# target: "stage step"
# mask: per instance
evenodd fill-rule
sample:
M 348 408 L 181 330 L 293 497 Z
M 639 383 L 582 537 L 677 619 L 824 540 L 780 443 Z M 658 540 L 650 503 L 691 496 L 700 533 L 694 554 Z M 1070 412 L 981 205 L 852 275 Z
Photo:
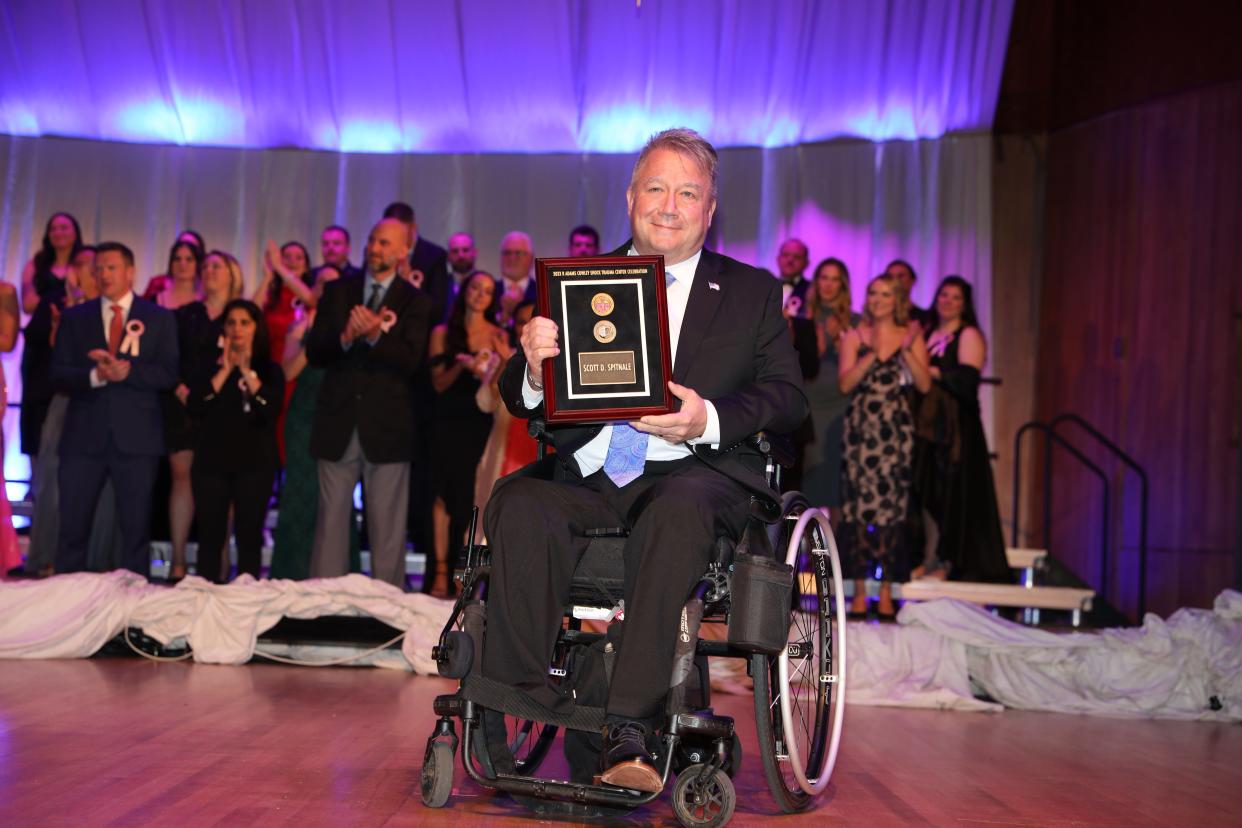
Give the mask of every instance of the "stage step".
M 1048 553 L 1046 549 L 1020 548 L 1007 548 L 1006 553 L 1009 567 L 1015 569 L 1040 569 L 1045 565 Z
M 987 606 L 1011 607 L 1034 610 L 1055 610 L 1071 612 L 1073 626 L 1079 626 L 1082 612 L 1091 610 L 1095 593 L 1089 589 L 1053 586 L 1029 586 L 929 580 L 921 580 L 900 585 L 894 591 L 895 596 L 904 600 L 923 601 L 941 598 L 949 598 Z M 1033 623 L 1039 623 L 1037 614 Z

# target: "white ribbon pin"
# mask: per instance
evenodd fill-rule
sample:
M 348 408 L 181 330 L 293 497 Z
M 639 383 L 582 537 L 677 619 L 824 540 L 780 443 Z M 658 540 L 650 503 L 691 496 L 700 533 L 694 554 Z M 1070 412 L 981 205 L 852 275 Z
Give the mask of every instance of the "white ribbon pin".
M 385 334 L 389 333 L 392 328 L 395 324 L 397 320 L 397 314 L 390 308 L 384 308 L 381 313 L 380 318 L 380 331 Z
M 145 331 L 145 327 L 142 321 L 134 319 L 128 322 L 125 327 L 126 332 L 119 349 L 121 354 L 128 354 L 138 358 L 140 351 L 140 337 Z

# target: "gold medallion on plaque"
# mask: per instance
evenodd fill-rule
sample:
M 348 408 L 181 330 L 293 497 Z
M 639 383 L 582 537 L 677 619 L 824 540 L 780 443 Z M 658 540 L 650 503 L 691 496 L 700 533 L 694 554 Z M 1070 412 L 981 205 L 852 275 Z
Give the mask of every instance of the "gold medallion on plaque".
M 594 295 L 591 301 L 591 306 L 594 312 L 599 316 L 607 316 L 615 309 L 615 300 L 607 293 L 601 292 Z
M 601 343 L 607 344 L 611 342 L 616 338 L 617 332 L 615 326 L 609 321 L 603 320 L 594 325 L 594 337 Z

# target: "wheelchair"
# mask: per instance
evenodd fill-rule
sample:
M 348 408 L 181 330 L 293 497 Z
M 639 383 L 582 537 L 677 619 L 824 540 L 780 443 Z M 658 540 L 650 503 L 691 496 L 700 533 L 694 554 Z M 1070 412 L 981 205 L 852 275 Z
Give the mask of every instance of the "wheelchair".
M 741 766 L 741 747 L 732 718 L 715 714 L 711 706 L 708 658 L 744 658 L 753 681 L 758 751 L 771 795 L 782 812 L 806 811 L 826 788 L 837 759 L 843 722 L 846 669 L 845 606 L 839 557 L 826 510 L 812 507 L 801 493 L 788 492 L 775 504 L 752 497 L 752 517 L 740 540 L 718 539 L 709 567 L 684 604 L 664 723 L 653 756 L 666 788 L 675 779 L 670 797 L 677 820 L 684 826 L 718 826 L 729 822 L 738 801 L 731 779 Z M 491 556 L 488 547 L 475 545 L 473 526 L 455 577 L 461 589 L 433 654 L 441 676 L 461 680 L 457 692 L 435 698 L 437 724 L 427 743 L 419 785 L 425 807 L 443 808 L 451 797 L 457 748 L 465 774 L 480 786 L 509 794 L 537 813 L 584 817 L 622 815 L 661 796 L 590 782 L 541 778 L 537 774 L 560 728 L 599 734 L 604 726 L 604 705 L 577 704 L 572 715 L 553 715 L 529 707 L 480 674 Z M 607 634 L 583 629 L 584 619 L 612 620 L 622 603 L 624 531 L 605 528 L 586 532 L 590 542 L 575 571 L 570 600 L 549 668 L 550 681 L 578 697 L 574 681 L 602 665 L 610 681 L 611 647 Z M 779 438 L 759 433 L 747 441 L 765 456 L 768 481 L 778 491 L 781 469 L 792 465 L 792 454 Z M 729 640 L 699 639 L 699 628 L 703 621 L 726 621 Z M 767 613 L 768 640 L 759 640 L 748 619 Z M 764 582 L 743 576 L 757 567 L 780 575 Z M 542 424 L 532 420 L 530 431 L 544 447 Z M 457 736 L 454 720 L 461 721 L 462 737 Z

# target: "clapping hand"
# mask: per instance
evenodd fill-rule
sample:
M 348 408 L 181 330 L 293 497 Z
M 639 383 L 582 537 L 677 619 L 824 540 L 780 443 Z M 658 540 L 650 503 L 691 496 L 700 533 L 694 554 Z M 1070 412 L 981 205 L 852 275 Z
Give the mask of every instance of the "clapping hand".
M 106 382 L 121 382 L 129 376 L 131 364 L 128 360 L 118 359 L 105 349 L 92 349 L 87 356 L 95 362 L 97 375 Z
M 909 352 L 917 338 L 921 333 L 921 328 L 917 323 L 909 324 L 907 333 L 903 339 L 900 347 L 903 352 Z
M 342 337 L 345 341 L 350 342 L 360 337 L 367 339 L 373 339 L 379 336 L 381 320 L 379 316 L 363 305 L 355 305 L 351 310 L 349 319 Z

